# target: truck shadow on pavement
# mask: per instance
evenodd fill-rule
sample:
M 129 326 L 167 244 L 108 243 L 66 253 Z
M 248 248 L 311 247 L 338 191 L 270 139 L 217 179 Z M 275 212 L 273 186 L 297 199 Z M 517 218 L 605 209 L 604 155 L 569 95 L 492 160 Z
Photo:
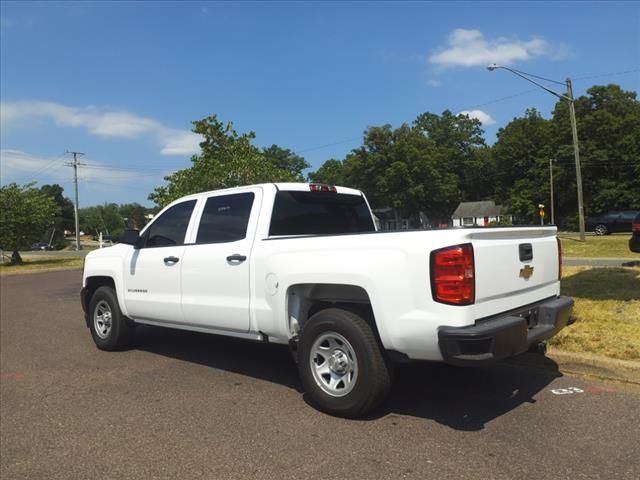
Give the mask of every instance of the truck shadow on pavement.
M 556 378 L 562 376 L 554 362 L 547 358 L 539 357 L 536 368 L 519 365 L 515 362 L 501 362 L 491 366 L 474 368 L 464 368 L 432 363 L 405 364 L 396 366 L 393 385 L 387 402 L 370 416 L 364 417 L 359 421 L 370 421 L 396 415 L 407 415 L 432 420 L 457 430 L 474 431 L 483 429 L 486 424 L 524 404 L 535 404 L 534 396 L 545 388 Z M 227 337 L 143 326 L 136 331 L 135 349 L 194 363 L 229 372 L 282 385 L 303 394 L 296 367 L 286 345 L 262 344 Z M 311 405 L 307 395 L 303 395 L 304 401 Z
M 487 423 L 515 409 L 523 404 L 536 404 L 534 396 L 545 388 L 555 379 L 562 376 L 556 363 L 541 355 L 536 367 L 519 366 L 516 362 L 499 362 L 490 366 L 467 368 L 456 367 L 444 364 L 428 363 L 419 363 L 396 366 L 394 382 L 389 400 L 377 416 L 395 414 L 408 415 L 432 420 L 457 430 L 468 431 L 482 430 Z

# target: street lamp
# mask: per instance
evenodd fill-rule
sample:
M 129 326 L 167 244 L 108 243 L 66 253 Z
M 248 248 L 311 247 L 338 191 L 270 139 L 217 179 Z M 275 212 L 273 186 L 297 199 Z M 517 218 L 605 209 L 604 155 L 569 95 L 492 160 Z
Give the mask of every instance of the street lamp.
M 567 100 L 569 103 L 569 107 L 573 141 L 576 175 L 578 202 L 580 240 L 585 242 L 585 227 L 583 198 L 581 168 L 580 164 L 578 139 L 574 100 L 571 81 L 568 77 L 564 83 L 538 76 L 497 64 L 491 64 L 487 66 L 488 71 L 493 71 L 497 69 L 504 69 L 520 77 L 544 90 L 562 100 Z M 566 94 L 560 94 L 537 82 L 531 78 L 534 78 L 553 83 L 566 86 Z

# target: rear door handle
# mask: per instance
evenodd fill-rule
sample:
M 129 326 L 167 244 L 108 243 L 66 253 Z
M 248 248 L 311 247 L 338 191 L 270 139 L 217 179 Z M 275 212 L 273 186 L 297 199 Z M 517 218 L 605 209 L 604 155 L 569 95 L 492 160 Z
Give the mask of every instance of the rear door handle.
M 238 254 L 232 254 L 234 255 L 227 256 L 227 261 L 230 262 L 235 262 L 240 263 L 244 262 L 247 258 L 246 256 Z
M 178 262 L 179 262 L 179 258 L 174 256 L 164 257 L 164 263 L 169 264 L 174 264 Z

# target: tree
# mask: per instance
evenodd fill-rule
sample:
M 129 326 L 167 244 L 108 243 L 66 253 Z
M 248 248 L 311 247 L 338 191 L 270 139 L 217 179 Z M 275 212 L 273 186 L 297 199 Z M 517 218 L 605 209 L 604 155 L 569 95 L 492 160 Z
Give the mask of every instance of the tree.
M 416 217 L 421 210 L 433 218 L 446 217 L 455 206 L 457 195 L 456 176 L 446 168 L 442 168 L 443 156 L 437 149 L 433 141 L 419 130 L 405 124 L 394 130 L 390 125 L 368 128 L 365 132 L 363 146 L 353 150 L 344 161 L 345 174 L 351 185 L 366 192 L 371 203 L 375 208 L 389 207 L 393 208 L 397 219 L 401 217 Z
M 164 177 L 168 185 L 157 187 L 148 197 L 159 206 L 163 206 L 182 196 L 198 192 L 258 183 L 285 181 L 296 181 L 296 176 L 291 172 L 278 167 L 265 158 L 264 152 L 251 144 L 255 136 L 253 132 L 238 134 L 231 123 L 223 124 L 213 115 L 204 119 L 193 122 L 193 131 L 202 136 L 204 140 L 200 143 L 201 153 L 191 158 L 192 166 Z
M 23 263 L 18 250 L 28 248 L 30 244 L 42 239 L 42 235 L 54 224 L 55 216 L 59 214 L 59 210 L 53 199 L 35 187 L 33 183 L 22 186 L 13 183 L 0 187 L 0 244 L 4 249 L 13 251 L 12 263 Z
M 623 90 L 617 85 L 612 84 L 604 86 L 593 86 L 587 90 L 587 95 L 577 98 L 575 103 L 582 169 L 585 215 L 593 215 L 611 210 L 626 209 L 640 209 L 640 115 L 640 104 L 636 97 L 636 92 Z M 568 218 L 570 223 L 577 222 L 577 196 L 571 131 L 567 101 L 558 101 L 555 107 L 551 121 L 552 129 L 552 139 L 558 164 L 566 169 L 566 174 L 558 179 L 558 209 L 560 214 Z
M 302 172 L 310 166 L 303 157 L 299 156 L 289 149 L 284 149 L 274 144 L 268 148 L 264 148 L 262 152 L 266 161 L 272 164 L 275 168 L 289 172 L 296 181 L 303 181 L 304 179 Z
M 549 161 L 553 159 L 556 223 L 565 228 L 577 228 L 577 198 L 574 154 L 568 102 L 560 99 L 556 104 L 551 119 L 545 119 L 534 109 L 527 110 L 523 117 L 515 118 L 497 133 L 498 139 L 490 150 L 496 169 L 496 200 L 503 202 L 521 221 L 532 222 L 537 221 L 537 204 L 548 204 L 550 188 L 549 181 Z M 622 90 L 618 85 L 594 86 L 587 90 L 587 95 L 576 98 L 575 103 L 581 161 L 585 211 L 586 216 L 621 209 L 640 209 L 640 129 L 640 104 L 636 99 L 636 93 Z
M 459 201 L 476 201 L 491 198 L 493 194 L 495 167 L 483 137 L 484 132 L 481 123 L 478 119 L 460 114 L 456 115 L 446 109 L 441 115 L 428 112 L 420 114 L 413 122 L 413 127 L 432 140 L 442 159 L 442 167 L 448 169 L 457 176 Z
M 308 173 L 308 181 L 315 183 L 319 183 L 333 185 L 350 186 L 346 176 L 345 169 L 343 161 L 333 159 L 329 159 L 323 163 L 323 164 L 317 171 Z
M 75 230 L 74 210 L 74 206 L 71 200 L 63 196 L 64 188 L 58 184 L 46 184 L 40 187 L 40 191 L 52 199 L 58 207 L 59 211 L 54 220 L 53 228 L 55 229 L 55 233 L 53 242 L 61 242 L 64 238 L 64 230 Z
M 119 206 L 119 211 L 120 215 L 125 222 L 127 228 L 132 228 L 139 229 L 143 228 L 147 221 L 146 215 L 150 210 L 137 203 L 131 203 L 129 204 L 123 204 Z
M 549 160 L 553 155 L 549 121 L 545 119 L 534 109 L 528 109 L 523 117 L 514 119 L 506 126 L 498 131 L 497 140 L 492 149 L 492 154 L 497 168 L 496 185 L 496 200 L 506 204 L 509 212 L 522 222 L 531 224 L 537 218 L 538 210 L 537 205 L 541 203 L 547 204 L 549 196 Z

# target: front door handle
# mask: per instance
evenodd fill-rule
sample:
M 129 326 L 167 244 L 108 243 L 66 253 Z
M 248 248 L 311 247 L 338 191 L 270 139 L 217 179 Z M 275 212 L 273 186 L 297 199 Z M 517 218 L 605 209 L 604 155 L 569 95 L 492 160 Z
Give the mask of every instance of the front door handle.
M 247 258 L 246 256 L 238 254 L 232 254 L 234 255 L 227 256 L 227 261 L 230 262 L 235 262 L 240 263 L 244 262 Z
M 164 263 L 169 264 L 174 264 L 178 262 L 179 260 L 179 258 L 174 256 L 164 257 Z

